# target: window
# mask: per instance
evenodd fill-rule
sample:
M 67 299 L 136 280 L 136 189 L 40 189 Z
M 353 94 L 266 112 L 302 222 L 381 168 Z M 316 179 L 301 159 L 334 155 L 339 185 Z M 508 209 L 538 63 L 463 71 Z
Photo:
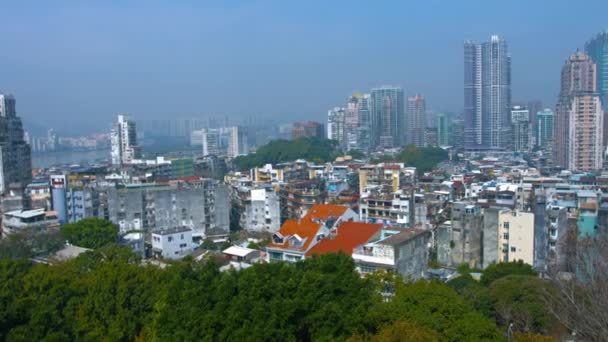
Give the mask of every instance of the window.
M 362 264 L 359 268 L 361 273 L 372 273 L 376 271 L 376 267 L 372 265 Z
M 511 247 L 510 250 L 512 252 L 516 252 L 516 247 Z
M 173 241 L 173 237 L 169 236 L 168 238 L 168 242 L 172 242 Z
M 282 260 L 283 258 L 283 254 L 278 252 L 270 252 L 270 259 L 273 260 Z
M 504 228 L 509 229 L 509 222 L 505 222 L 504 224 Z
M 181 240 L 184 240 L 184 234 L 181 234 Z

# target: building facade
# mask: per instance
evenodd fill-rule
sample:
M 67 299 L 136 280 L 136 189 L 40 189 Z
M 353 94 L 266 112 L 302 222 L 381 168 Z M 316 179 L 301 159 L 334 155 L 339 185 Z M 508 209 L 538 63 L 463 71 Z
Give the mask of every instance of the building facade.
M 554 124 L 554 112 L 550 109 L 545 109 L 536 113 L 536 119 L 537 120 L 536 127 L 536 146 L 543 148 L 547 147 L 553 142 Z
M 16 100 L 14 96 L 0 94 L 0 194 L 7 192 L 10 184 L 15 184 L 22 189 L 32 180 L 31 159 L 31 150 L 24 138 L 24 132 L 21 119 L 16 115 Z
M 137 142 L 136 128 L 135 121 L 130 120 L 126 115 L 118 115 L 117 122 L 114 123 L 111 133 L 111 155 L 112 165 L 121 166 L 125 164 L 130 164 L 135 159 L 139 159 L 140 157 L 141 150 Z
M 404 142 L 404 131 L 405 127 L 404 108 L 404 96 L 403 89 L 399 87 L 387 86 L 372 89 L 370 97 L 371 101 L 372 131 L 372 146 L 387 148 L 400 147 Z
M 450 146 L 449 137 L 449 130 L 450 132 L 449 121 L 447 115 L 443 113 L 437 113 L 437 140 L 438 146 Z
M 337 142 L 339 146 L 343 149 L 347 148 L 347 136 L 345 123 L 346 109 L 337 107 L 333 109 L 328 111 L 327 122 L 327 139 L 333 140 Z
M 465 147 L 469 149 L 504 149 L 508 147 L 510 136 L 511 81 L 511 60 L 506 41 L 498 36 L 492 36 L 490 41 L 481 44 L 477 44 L 469 41 L 464 43 L 464 81 L 465 125 Z
M 597 90 L 601 98 L 604 111 L 608 113 L 608 30 L 606 30 L 597 34 L 585 44 L 585 52 L 591 59 L 596 66 L 596 78 Z
M 520 152 L 526 152 L 530 151 L 532 147 L 531 138 L 531 128 L 530 121 L 529 110 L 524 107 L 520 106 L 513 106 L 511 110 L 511 119 L 513 139 L 513 150 Z
M 426 117 L 425 115 L 426 111 L 425 97 L 419 94 L 414 95 L 416 96 L 408 97 L 406 115 L 406 140 L 407 144 L 412 144 L 418 147 L 425 147 L 425 141 Z
M 588 56 L 580 51 L 569 57 L 562 68 L 561 81 L 561 89 L 557 105 L 554 136 L 554 159 L 556 164 L 569 170 L 588 171 L 600 170 L 602 166 L 603 144 L 603 115 L 600 98 L 596 84 L 596 66 Z

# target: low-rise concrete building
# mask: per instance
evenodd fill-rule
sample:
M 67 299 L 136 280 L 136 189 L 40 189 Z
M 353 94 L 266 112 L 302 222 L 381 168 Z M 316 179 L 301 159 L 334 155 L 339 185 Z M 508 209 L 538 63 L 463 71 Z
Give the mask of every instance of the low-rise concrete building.
M 185 227 L 178 227 L 169 229 L 156 231 L 152 233 L 152 251 L 154 256 L 167 259 L 180 259 L 189 254 L 193 251 L 192 241 L 193 233 L 192 229 Z
M 408 279 L 414 280 L 424 278 L 428 262 L 428 245 L 431 234 L 429 230 L 415 229 L 402 229 L 398 230 L 390 229 L 382 229 L 371 239 L 366 243 L 356 247 L 352 255 L 355 264 L 358 271 L 364 274 L 371 273 L 378 271 L 384 271 L 395 272 Z
M 56 212 L 52 211 L 47 211 L 42 208 L 41 209 L 25 210 L 17 210 L 4 213 L 2 219 L 2 236 L 4 237 L 27 229 L 46 230 L 59 228 L 59 221 Z

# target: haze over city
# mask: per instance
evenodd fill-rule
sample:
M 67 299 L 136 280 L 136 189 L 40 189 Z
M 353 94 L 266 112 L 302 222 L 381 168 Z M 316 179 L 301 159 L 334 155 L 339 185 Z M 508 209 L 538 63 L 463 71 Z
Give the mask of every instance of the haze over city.
M 253 115 L 279 120 L 283 118 L 324 120 L 328 109 L 341 104 L 350 92 L 388 84 L 402 86 L 406 94 L 424 93 L 430 110 L 461 113 L 463 106 L 463 44 L 465 40 L 484 41 L 496 33 L 507 40 L 512 58 L 513 101 L 541 100 L 546 106 L 554 107 L 559 89 L 560 69 L 565 60 L 593 34 L 605 28 L 605 1 L 585 1 L 585 15 L 572 15 L 574 3 L 570 1 L 509 1 L 500 3 L 477 1 L 382 2 L 310 1 L 297 3 L 278 1 L 239 1 L 228 5 L 224 2 L 110 1 L 92 3 L 19 1 L 3 4 L 3 12 L 0 63 L 0 90 L 18 97 L 18 112 L 26 123 L 35 122 L 48 127 L 57 127 L 59 122 L 69 122 L 73 130 L 104 131 L 118 113 L 127 113 L 137 119 L 214 115 L 220 117 L 243 117 Z

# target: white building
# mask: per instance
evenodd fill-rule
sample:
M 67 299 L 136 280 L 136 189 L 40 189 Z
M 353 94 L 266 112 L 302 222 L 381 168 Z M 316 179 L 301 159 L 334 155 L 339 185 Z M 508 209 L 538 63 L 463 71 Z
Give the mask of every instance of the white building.
M 512 262 L 520 260 L 529 265 L 533 265 L 534 259 L 534 213 L 528 212 L 524 212 L 517 210 L 504 210 L 499 213 L 498 220 L 498 239 L 499 243 L 498 247 L 499 255 L 499 261 L 506 262 Z
M 190 145 L 193 146 L 202 146 L 203 144 L 204 134 L 204 130 L 195 130 L 191 132 L 190 137 Z
M 410 207 L 411 195 L 401 189 L 390 194 L 384 194 L 380 193 L 376 194 L 365 193 L 360 200 L 360 221 L 368 223 L 380 223 L 391 226 L 395 225 L 406 226 L 410 224 Z
M 246 230 L 260 232 L 269 232 L 273 233 L 278 231 L 280 227 L 280 202 L 277 193 L 269 189 L 269 191 L 263 188 L 259 189 L 253 189 L 249 190 L 249 199 L 245 204 L 245 209 L 240 220 L 241 227 Z
M 184 227 L 179 227 L 160 231 L 152 232 L 152 242 L 153 252 L 155 256 L 167 259 L 180 259 L 189 254 L 193 251 L 192 244 L 192 229 Z
M 128 117 L 124 115 L 118 115 L 118 120 L 114 125 L 111 132 L 111 154 L 112 164 L 117 165 L 130 164 L 135 159 L 139 159 L 141 150 L 137 143 L 137 139 L 135 122 L 128 119 Z
M 202 136 L 203 156 L 212 155 L 219 155 L 221 150 L 220 131 L 219 129 L 202 129 Z
M 59 226 L 59 221 L 56 212 L 52 211 L 47 211 L 42 208 L 41 209 L 25 210 L 19 210 L 7 212 L 2 215 L 2 236 L 4 237 L 21 231 L 27 229 L 37 229 L 42 230 L 58 228 Z
M 337 107 L 328 111 L 327 128 L 327 138 L 336 141 L 342 147 L 346 147 L 346 143 L 345 118 L 346 112 L 344 108 L 339 108 Z
M 243 155 L 247 153 L 247 148 L 246 146 L 242 128 L 237 126 L 227 128 L 228 132 L 228 149 L 227 154 L 229 158 L 234 158 L 238 156 Z

